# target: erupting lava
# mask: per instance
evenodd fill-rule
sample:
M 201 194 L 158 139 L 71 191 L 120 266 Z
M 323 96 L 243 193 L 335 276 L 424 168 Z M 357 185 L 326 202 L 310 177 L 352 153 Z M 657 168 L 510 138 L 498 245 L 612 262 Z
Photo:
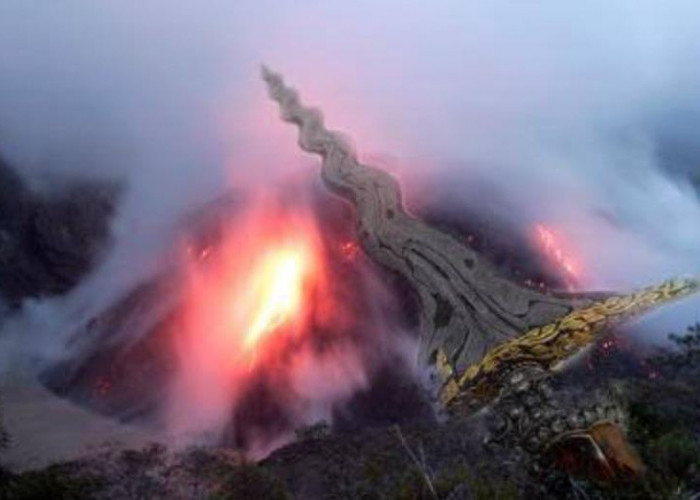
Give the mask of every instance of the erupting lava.
M 250 206 L 227 226 L 227 231 L 205 259 L 197 258 L 200 252 L 184 252 L 188 268 L 182 328 L 176 339 L 178 370 L 167 413 L 171 432 L 175 435 L 208 439 L 212 437 L 260 455 L 294 428 L 329 412 L 333 400 L 347 397 L 367 383 L 362 351 L 355 347 L 356 333 L 372 330 L 371 315 L 358 313 L 356 309 L 363 306 L 362 295 L 347 282 L 330 279 L 332 261 L 315 217 L 306 205 L 285 206 L 266 200 Z M 244 415 L 261 410 L 262 416 L 241 422 L 237 420 L 241 407 Z
M 553 230 L 542 224 L 535 225 L 535 231 L 538 241 L 541 246 L 546 257 L 552 261 L 562 272 L 567 282 L 567 286 L 571 289 L 575 288 L 575 283 L 580 277 L 580 270 L 579 266 L 569 253 L 564 250 L 559 238 L 555 234 Z
M 253 348 L 268 335 L 291 320 L 301 312 L 304 290 L 304 283 L 308 276 L 310 266 L 308 262 L 309 256 L 307 250 L 302 247 L 292 248 L 274 249 L 264 256 L 261 262 L 253 272 L 253 281 L 250 285 L 252 292 L 257 298 L 252 302 L 259 304 L 253 314 L 252 321 L 244 335 L 243 345 L 245 349 Z
M 207 363 L 217 365 L 233 378 L 243 365 L 249 368 L 275 351 L 275 346 L 302 334 L 315 298 L 310 296 L 324 280 L 325 266 L 320 237 L 313 218 L 303 210 L 281 209 L 271 204 L 262 203 L 232 223 L 216 252 L 205 262 L 190 259 L 186 325 L 188 341 L 187 355 L 199 351 Z

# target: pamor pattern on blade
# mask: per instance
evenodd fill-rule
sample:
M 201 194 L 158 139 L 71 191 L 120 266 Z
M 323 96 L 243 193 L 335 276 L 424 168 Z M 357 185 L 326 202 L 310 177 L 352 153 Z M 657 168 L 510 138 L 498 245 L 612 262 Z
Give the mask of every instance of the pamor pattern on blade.
M 545 294 L 523 287 L 504 278 L 480 255 L 454 238 L 409 215 L 404 211 L 398 182 L 385 172 L 362 164 L 352 149 L 339 134 L 325 129 L 320 111 L 302 105 L 294 89 L 285 85 L 280 76 L 264 68 L 263 73 L 271 97 L 279 104 L 282 118 L 297 125 L 300 131 L 299 142 L 302 149 L 323 156 L 321 176 L 328 187 L 355 205 L 358 219 L 358 236 L 364 249 L 372 259 L 406 278 L 420 299 L 421 362 L 432 363 L 439 349 L 443 349 L 452 365 L 465 367 L 477 362 L 494 346 L 533 328 L 549 323 L 568 314 L 576 307 L 589 305 L 593 302 L 587 295 Z
M 448 367 L 448 379 L 441 390 L 440 401 L 448 408 L 456 408 L 465 403 L 470 407 L 478 406 L 478 402 L 487 403 L 499 395 L 504 385 L 503 374 L 511 370 L 528 365 L 535 365 L 548 371 L 594 341 L 599 334 L 621 322 L 679 298 L 692 294 L 700 289 L 700 281 L 690 279 L 673 280 L 626 295 L 618 295 L 596 302 L 589 306 L 576 310 L 557 321 L 531 330 L 522 335 L 495 347 L 479 362 L 472 365 L 462 373 L 458 375 Z

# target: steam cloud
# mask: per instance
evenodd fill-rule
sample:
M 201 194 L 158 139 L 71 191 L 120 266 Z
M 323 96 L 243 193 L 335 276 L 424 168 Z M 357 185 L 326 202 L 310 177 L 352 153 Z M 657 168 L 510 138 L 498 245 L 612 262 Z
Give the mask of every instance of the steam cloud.
M 115 246 L 100 267 L 69 297 L 27 303 L 22 316 L 4 321 L 0 372 L 6 371 L 19 348 L 23 357 L 64 357 L 68 333 L 157 268 L 159 259 L 174 239 L 180 218 L 225 188 L 246 192 L 318 165 L 296 147 L 294 129 L 281 123 L 258 77 L 262 61 L 289 77 L 308 102 L 322 107 L 330 128 L 347 131 L 365 161 L 390 169 L 416 194 L 415 186 L 456 209 L 496 210 L 524 232 L 540 221 L 555 226 L 581 257 L 585 288 L 632 288 L 674 275 L 700 272 L 700 154 L 693 134 L 699 129 L 700 39 L 700 6 L 695 0 L 598 0 L 575 4 L 546 0 L 535 5 L 498 0 L 489 2 L 454 0 L 434 2 L 396 0 L 341 2 L 267 0 L 234 2 L 209 0 L 178 6 L 166 0 L 143 2 L 72 0 L 43 4 L 6 0 L 0 5 L 0 150 L 37 189 L 51 189 L 52 174 L 63 174 L 125 180 L 129 186 L 113 227 Z M 700 318 L 697 302 L 682 304 L 648 322 L 653 338 Z M 488 198 L 473 185 L 490 185 Z

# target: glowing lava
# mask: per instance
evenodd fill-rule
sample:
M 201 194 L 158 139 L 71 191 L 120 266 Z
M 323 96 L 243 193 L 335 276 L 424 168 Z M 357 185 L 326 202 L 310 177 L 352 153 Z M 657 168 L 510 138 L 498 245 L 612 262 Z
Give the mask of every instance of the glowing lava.
M 262 202 L 231 223 L 229 232 L 223 236 L 223 240 L 204 262 L 189 254 L 186 328 L 187 346 L 184 353 L 189 357 L 198 353 L 203 362 L 218 368 L 232 377 L 244 367 L 249 370 L 252 363 L 262 362 L 277 350 L 275 346 L 303 335 L 311 306 L 316 301 L 309 295 L 323 285 L 326 268 L 320 236 L 314 220 L 303 210 L 283 210 L 273 204 Z
M 305 279 L 308 280 L 310 267 L 308 262 L 309 256 L 304 248 L 285 248 L 269 251 L 253 274 L 252 290 L 258 295 L 258 299 L 253 301 L 259 305 L 252 315 L 252 320 L 244 336 L 243 345 L 244 349 L 254 348 L 259 342 L 271 333 L 300 314 L 302 306 Z
M 535 231 L 538 240 L 546 256 L 563 272 L 564 278 L 568 278 L 567 281 L 568 288 L 572 289 L 576 287 L 574 284 L 580 276 L 580 267 L 575 260 L 564 248 L 560 240 L 555 234 L 553 230 L 542 224 L 535 225 Z
M 386 334 L 392 330 L 385 322 L 385 311 L 392 302 L 382 285 L 353 259 L 360 249 L 346 237 L 338 238 L 326 227 L 322 230 L 318 218 L 304 201 L 282 202 L 260 196 L 227 221 L 222 234 L 206 244 L 207 256 L 202 259 L 202 249 L 193 241 L 185 242 L 182 255 L 185 260 L 186 278 L 184 282 L 182 313 L 174 340 L 176 367 L 165 415 L 169 432 L 185 442 L 226 443 L 259 458 L 293 436 L 293 429 L 323 419 L 330 421 L 335 402 L 344 401 L 357 391 L 367 387 L 370 369 L 376 356 L 386 352 Z
M 250 390 L 265 380 L 275 381 L 266 394 L 279 394 L 279 401 L 283 400 L 289 392 L 282 387 L 290 381 L 290 364 L 298 366 L 299 348 L 307 344 L 312 333 L 312 317 L 324 300 L 326 265 L 320 235 L 315 221 L 307 209 L 287 209 L 263 199 L 249 207 L 229 223 L 220 241 L 213 246 L 206 259 L 201 259 L 199 251 L 184 250 L 187 272 L 182 327 L 175 344 L 178 361 L 178 376 L 172 391 L 169 426 L 174 434 L 205 434 L 215 429 L 223 429 L 231 419 L 238 401 Z

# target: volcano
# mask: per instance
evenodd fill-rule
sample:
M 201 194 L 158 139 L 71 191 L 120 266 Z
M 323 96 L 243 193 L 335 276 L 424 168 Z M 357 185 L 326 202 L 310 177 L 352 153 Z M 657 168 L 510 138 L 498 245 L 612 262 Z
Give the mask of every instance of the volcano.
M 358 248 L 352 207 L 324 191 L 316 181 L 308 179 L 308 185 L 295 188 L 293 195 L 266 194 L 263 201 L 234 193 L 215 200 L 185 218 L 172 246 L 177 248 L 154 277 L 139 282 L 120 299 L 71 334 L 75 347 L 70 357 L 49 367 L 41 375 L 42 384 L 61 397 L 111 418 L 201 438 L 206 430 L 217 429 L 214 436 L 207 435 L 215 444 L 265 454 L 299 427 L 325 419 L 341 430 L 415 420 L 434 420 L 430 399 L 413 369 L 414 347 L 417 335 L 417 298 L 402 277 L 373 265 Z M 563 287 L 566 283 L 526 232 L 476 214 L 453 214 L 438 204 L 425 204 L 415 209 L 499 262 L 501 270 L 535 286 Z M 390 397 L 391 409 L 379 403 Z

